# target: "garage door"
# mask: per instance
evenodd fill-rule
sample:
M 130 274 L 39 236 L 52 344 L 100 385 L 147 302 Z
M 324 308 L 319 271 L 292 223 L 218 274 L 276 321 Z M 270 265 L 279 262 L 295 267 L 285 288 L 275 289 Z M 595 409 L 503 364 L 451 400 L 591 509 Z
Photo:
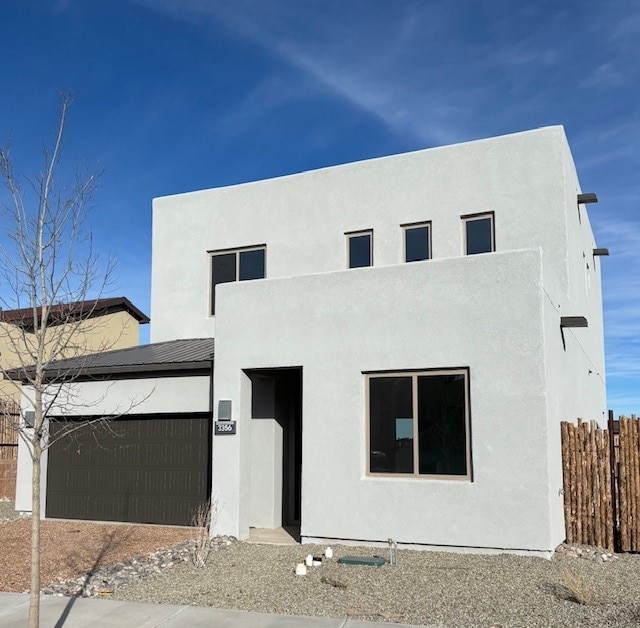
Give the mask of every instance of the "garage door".
M 211 419 L 205 415 L 155 415 L 151 416 L 129 416 L 97 423 L 69 434 L 51 447 L 48 458 L 46 516 L 52 518 L 59 518 L 189 525 L 193 510 L 210 496 Z M 54 420 L 51 424 L 52 439 L 60 434 L 68 423 Z

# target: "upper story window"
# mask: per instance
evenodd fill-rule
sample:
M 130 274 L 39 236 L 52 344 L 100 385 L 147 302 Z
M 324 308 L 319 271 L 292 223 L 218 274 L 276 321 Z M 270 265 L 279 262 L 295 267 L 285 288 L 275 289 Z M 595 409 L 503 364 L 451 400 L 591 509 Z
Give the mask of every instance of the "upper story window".
M 353 232 L 346 234 L 347 242 L 348 268 L 352 268 L 367 267 L 373 265 L 373 255 L 372 251 L 373 235 L 373 230 Z
M 265 278 L 266 245 L 251 247 L 210 253 L 211 261 L 211 297 L 210 314 L 215 315 L 215 288 L 217 284 Z
M 467 255 L 477 254 L 491 252 L 495 251 L 495 238 L 494 215 L 492 211 L 487 213 L 477 214 L 462 216 L 465 228 L 465 250 Z
M 409 262 L 425 260 L 431 259 L 431 222 L 417 223 L 406 225 L 402 225 L 404 232 L 404 261 Z
M 432 371 L 375 373 L 367 375 L 368 408 L 367 412 L 368 452 L 367 474 L 396 475 L 461 479 L 471 479 L 471 458 L 468 377 L 468 369 L 445 369 Z

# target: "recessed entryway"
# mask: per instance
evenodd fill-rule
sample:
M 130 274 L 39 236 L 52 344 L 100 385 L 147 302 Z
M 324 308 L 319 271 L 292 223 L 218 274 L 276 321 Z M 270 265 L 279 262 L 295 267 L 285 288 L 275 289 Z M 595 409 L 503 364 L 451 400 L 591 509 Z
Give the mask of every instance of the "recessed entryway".
M 271 529 L 263 528 L 250 528 L 249 537 L 246 542 L 257 544 L 274 545 L 295 545 L 300 544 L 299 527 L 283 527 Z
M 298 539 L 301 517 L 302 422 L 302 367 L 293 368 L 263 369 L 247 371 L 251 384 L 252 397 L 251 408 L 251 447 L 250 528 L 276 530 L 283 527 L 291 530 L 290 536 Z

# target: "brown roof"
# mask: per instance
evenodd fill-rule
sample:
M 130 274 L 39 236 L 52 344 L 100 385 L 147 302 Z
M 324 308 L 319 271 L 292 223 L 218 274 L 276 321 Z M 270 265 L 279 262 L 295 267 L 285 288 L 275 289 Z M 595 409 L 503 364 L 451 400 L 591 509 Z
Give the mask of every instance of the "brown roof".
M 62 323 L 71 319 L 88 318 L 125 310 L 140 323 L 150 323 L 149 317 L 136 307 L 125 297 L 114 297 L 95 300 L 90 300 L 64 304 L 50 305 L 50 324 Z M 28 307 L 19 309 L 0 311 L 0 321 L 17 324 L 26 328 L 33 327 L 33 309 Z M 41 308 L 37 308 L 38 317 L 41 313 Z
M 126 374 L 142 374 L 148 376 L 152 373 L 162 371 L 174 372 L 183 371 L 205 371 L 210 372 L 213 367 L 214 353 L 214 338 L 200 338 L 198 339 L 183 339 L 136 346 L 115 350 L 75 357 L 52 362 L 46 368 L 46 377 L 59 379 L 76 378 L 110 377 Z M 33 375 L 33 367 L 11 369 L 7 373 L 11 379 L 27 382 L 29 377 Z

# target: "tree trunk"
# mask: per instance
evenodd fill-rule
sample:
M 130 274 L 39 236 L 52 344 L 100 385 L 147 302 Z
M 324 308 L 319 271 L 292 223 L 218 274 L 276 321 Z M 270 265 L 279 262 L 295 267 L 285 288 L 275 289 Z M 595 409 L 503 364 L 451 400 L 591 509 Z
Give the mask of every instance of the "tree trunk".
M 29 621 L 29 628 L 39 628 L 40 594 L 40 487 L 41 461 L 41 444 L 37 435 L 38 434 L 34 434 L 33 446 L 34 446 L 32 465 L 32 508 L 31 531 L 31 569 L 30 592 Z

